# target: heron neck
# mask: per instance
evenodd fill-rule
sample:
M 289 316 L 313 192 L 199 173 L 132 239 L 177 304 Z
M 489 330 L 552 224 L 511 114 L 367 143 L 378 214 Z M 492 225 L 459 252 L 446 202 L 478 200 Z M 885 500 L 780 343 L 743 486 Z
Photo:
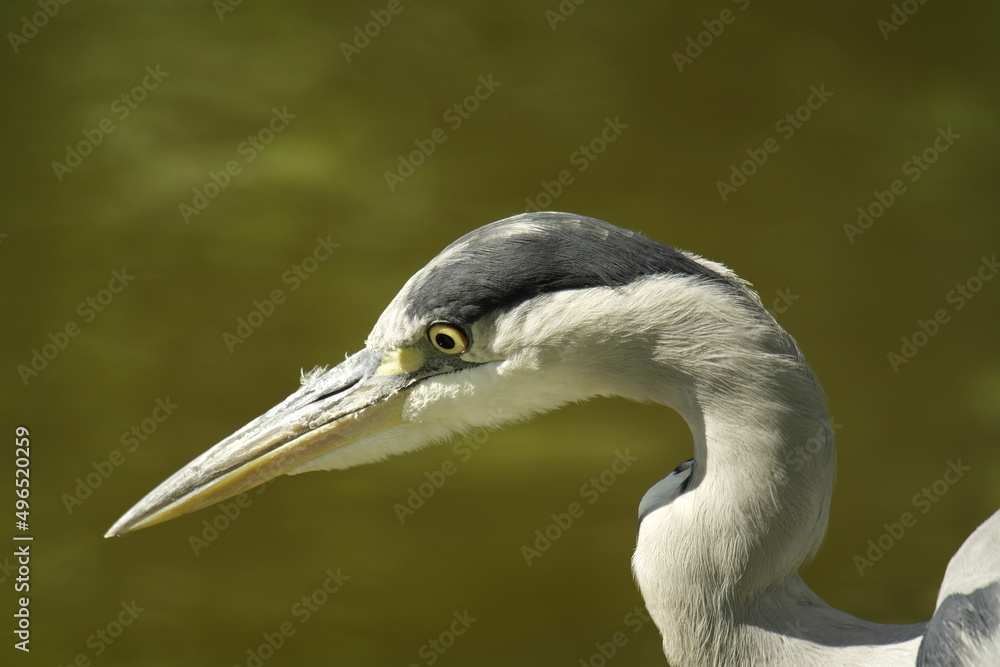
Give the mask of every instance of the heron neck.
M 695 387 L 694 398 L 685 416 L 694 434 L 694 474 L 689 490 L 692 499 L 704 504 L 701 510 L 713 527 L 714 538 L 727 547 L 718 551 L 715 566 L 726 575 L 725 586 L 749 598 L 797 571 L 818 549 L 826 530 L 835 469 L 833 432 L 819 384 L 796 348 L 788 353 L 762 355 L 755 351 L 742 358 L 731 356 L 723 368 Z
M 896 656 L 912 665 L 923 626 L 884 626 L 863 621 L 828 606 L 799 579 L 797 569 L 817 551 L 826 529 L 835 465 L 833 434 L 821 388 L 793 342 L 779 329 L 774 330 L 783 340 L 718 357 L 711 373 L 698 375 L 682 399 L 671 402 L 690 425 L 695 441 L 694 472 L 687 491 L 642 522 L 635 560 L 635 573 L 653 618 L 664 636 L 664 649 L 673 664 L 791 664 L 802 665 L 893 664 Z

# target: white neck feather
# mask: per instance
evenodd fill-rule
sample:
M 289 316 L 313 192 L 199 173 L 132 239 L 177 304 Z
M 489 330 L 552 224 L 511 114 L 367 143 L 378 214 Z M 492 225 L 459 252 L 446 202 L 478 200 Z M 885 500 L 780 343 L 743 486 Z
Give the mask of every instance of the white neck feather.
M 792 664 L 796 665 L 913 664 L 924 626 L 884 626 L 866 622 L 829 607 L 798 578 L 797 569 L 817 551 L 826 529 L 835 465 L 833 436 L 821 389 L 793 341 L 752 297 L 744 302 L 697 284 L 690 291 L 700 305 L 686 311 L 682 320 L 669 322 L 671 340 L 662 349 L 663 363 L 691 380 L 666 390 L 661 397 L 647 396 L 678 409 L 689 425 L 695 438 L 693 476 L 686 491 L 644 517 L 632 566 L 650 613 L 664 637 L 664 650 L 673 665 Z

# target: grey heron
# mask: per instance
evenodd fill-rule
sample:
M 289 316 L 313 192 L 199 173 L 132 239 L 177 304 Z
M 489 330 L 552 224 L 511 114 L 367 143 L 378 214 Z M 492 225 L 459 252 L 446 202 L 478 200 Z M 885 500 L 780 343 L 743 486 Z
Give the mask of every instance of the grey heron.
M 330 370 L 316 369 L 290 397 L 190 462 L 135 505 L 108 530 L 107 537 L 146 527 L 236 495 L 279 475 L 351 467 L 417 449 L 495 422 L 497 414 L 514 423 L 573 402 L 604 395 L 664 405 L 682 414 L 694 437 L 693 456 L 649 490 L 640 503 L 638 537 L 632 565 L 636 581 L 663 639 L 664 652 L 672 665 L 1000 665 L 1000 511 L 970 536 L 948 565 L 933 618 L 927 623 L 899 626 L 870 623 L 828 606 L 800 580 L 797 569 L 817 551 L 827 526 L 835 463 L 834 440 L 822 390 L 794 340 L 776 323 L 749 285 L 724 266 L 596 219 L 545 211 L 515 216 L 481 227 L 452 243 L 406 283 L 378 320 L 363 349 Z

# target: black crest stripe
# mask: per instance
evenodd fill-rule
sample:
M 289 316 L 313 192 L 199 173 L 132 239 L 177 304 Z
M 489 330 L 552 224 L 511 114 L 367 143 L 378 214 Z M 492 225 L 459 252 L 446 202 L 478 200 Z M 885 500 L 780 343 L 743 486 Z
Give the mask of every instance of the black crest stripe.
M 410 315 L 470 324 L 492 310 L 512 307 L 537 296 L 554 291 L 602 286 L 623 286 L 645 276 L 668 273 L 698 275 L 714 281 L 729 281 L 675 249 L 636 233 L 596 219 L 562 213 L 528 213 L 509 218 L 478 228 L 454 242 L 426 267 L 424 275 L 407 296 L 407 310 Z

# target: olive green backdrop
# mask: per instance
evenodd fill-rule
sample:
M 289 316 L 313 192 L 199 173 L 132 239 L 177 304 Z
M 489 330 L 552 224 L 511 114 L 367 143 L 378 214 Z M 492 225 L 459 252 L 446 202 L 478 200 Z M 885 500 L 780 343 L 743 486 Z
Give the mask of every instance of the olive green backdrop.
M 2 222 L 4 418 L 8 447 L 0 459 L 0 589 L 4 664 L 51 665 L 539 665 L 664 664 L 656 629 L 644 622 L 629 568 L 637 504 L 645 489 L 690 455 L 690 436 L 680 418 L 664 409 L 602 399 L 496 433 L 359 469 L 278 479 L 240 506 L 217 507 L 112 541 L 101 536 L 114 519 L 178 467 L 295 389 L 300 369 L 333 363 L 360 347 L 379 313 L 407 278 L 454 238 L 479 225 L 537 206 L 599 217 L 725 263 L 749 280 L 801 345 L 826 388 L 838 430 L 839 470 L 827 543 L 803 575 L 828 602 L 872 621 L 913 622 L 929 617 L 946 561 L 973 528 L 1000 506 L 1000 279 L 996 279 L 998 146 L 998 6 L 990 3 L 781 3 L 751 1 L 610 3 L 286 2 L 16 2 L 2 9 Z M 14 650 L 15 534 L 31 534 L 31 654 Z M 31 429 L 31 528 L 14 527 L 14 427 Z M 586 511 L 528 566 L 521 550 L 574 500 Z M 590 502 L 580 488 L 611 465 L 618 450 L 638 459 Z M 413 489 L 430 496 L 413 515 L 398 515 Z M 342 583 L 336 594 L 323 591 L 330 570 Z

